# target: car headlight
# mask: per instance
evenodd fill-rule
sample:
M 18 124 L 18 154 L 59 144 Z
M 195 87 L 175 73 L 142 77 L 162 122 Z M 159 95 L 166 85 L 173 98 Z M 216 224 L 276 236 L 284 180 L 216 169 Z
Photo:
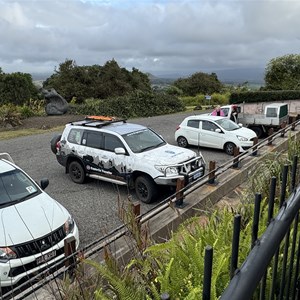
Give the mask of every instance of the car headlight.
M 166 175 L 177 175 L 178 173 L 178 169 L 176 167 L 172 167 L 159 165 L 155 165 L 155 168 L 162 173 Z
M 16 253 L 10 248 L 8 247 L 0 247 L 0 262 L 6 262 L 10 260 L 11 259 L 16 259 L 17 257 Z
M 244 137 L 238 135 L 236 136 L 239 141 L 248 141 L 248 139 Z
M 75 223 L 74 219 L 70 216 L 69 216 L 67 220 L 64 224 L 64 230 L 66 235 L 67 235 L 73 232 Z

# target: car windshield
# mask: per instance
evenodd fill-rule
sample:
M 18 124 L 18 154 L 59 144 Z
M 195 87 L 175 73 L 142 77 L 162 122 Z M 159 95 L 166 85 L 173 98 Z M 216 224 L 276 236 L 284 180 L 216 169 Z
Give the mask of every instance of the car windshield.
M 227 131 L 231 131 L 236 130 L 240 128 L 239 125 L 232 121 L 228 119 L 224 118 L 214 121 L 221 127 L 225 130 Z
M 138 153 L 150 150 L 161 146 L 166 144 L 166 143 L 160 136 L 150 129 L 149 128 L 145 128 L 145 129 L 123 135 L 123 137 L 130 148 L 134 153 Z
M 34 182 L 29 179 L 24 173 L 19 170 L 15 170 L 0 174 L 0 206 L 4 206 L 16 203 L 30 197 L 34 194 L 40 193 L 40 191 L 37 187 Z

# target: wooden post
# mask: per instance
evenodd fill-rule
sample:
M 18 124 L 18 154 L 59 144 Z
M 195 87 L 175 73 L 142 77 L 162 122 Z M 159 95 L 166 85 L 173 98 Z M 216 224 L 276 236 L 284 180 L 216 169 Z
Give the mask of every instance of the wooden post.
M 67 268 L 69 276 L 72 280 L 74 274 L 74 270 L 76 266 L 76 257 L 74 254 L 76 251 L 76 240 L 74 236 L 73 236 L 66 238 L 64 241 L 64 249 L 65 257 L 68 257 L 65 262 L 65 267 Z
M 257 146 L 258 142 L 258 138 L 256 137 L 252 140 L 254 140 L 253 143 L 253 150 L 252 155 L 255 156 L 257 155 L 258 149 L 257 151 L 258 147 Z
M 274 129 L 272 128 L 270 128 L 268 132 L 269 137 L 268 138 L 268 145 L 271 146 L 272 144 L 272 140 L 273 140 L 272 136 L 274 132 Z
M 234 147 L 234 162 L 232 167 L 234 168 L 238 168 L 239 166 L 239 159 L 237 157 L 239 154 L 239 147 Z
M 185 183 L 185 179 L 181 178 L 182 179 L 177 179 L 176 190 L 176 202 L 175 200 L 176 207 L 180 207 L 179 208 L 183 206 L 183 200 L 184 198 L 183 191 L 181 191 L 184 187 Z
M 210 184 L 214 184 L 215 182 L 215 171 L 214 171 L 216 167 L 216 162 L 214 161 L 210 161 L 209 164 L 209 179 L 208 183 Z

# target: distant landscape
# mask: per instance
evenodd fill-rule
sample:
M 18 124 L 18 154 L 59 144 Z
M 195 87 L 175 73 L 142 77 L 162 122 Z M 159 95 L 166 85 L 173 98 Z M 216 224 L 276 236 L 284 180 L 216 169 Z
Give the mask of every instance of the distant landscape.
M 249 69 L 225 69 L 216 71 L 212 71 L 217 74 L 218 78 L 222 83 L 235 85 L 240 84 L 247 82 L 250 85 L 255 85 L 260 86 L 264 85 L 264 69 L 255 68 Z M 169 74 L 152 74 L 148 73 L 151 83 L 160 85 L 167 84 L 165 85 L 172 84 L 177 78 L 184 78 L 188 77 L 193 74 L 181 74 L 177 73 Z M 34 81 L 43 81 L 53 74 L 46 74 L 40 73 L 38 74 L 31 74 Z M 212 73 L 211 71 L 199 70 L 199 72 Z

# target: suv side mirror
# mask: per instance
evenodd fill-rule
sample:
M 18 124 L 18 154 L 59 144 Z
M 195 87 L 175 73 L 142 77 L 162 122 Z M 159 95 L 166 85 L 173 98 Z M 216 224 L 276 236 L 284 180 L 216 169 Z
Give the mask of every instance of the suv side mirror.
M 40 184 L 40 188 L 41 186 L 42 190 L 46 189 L 46 188 L 49 184 L 49 179 L 47 178 L 43 178 L 45 179 L 41 179 Z
M 116 147 L 114 152 L 119 155 L 125 155 L 125 153 L 126 153 L 124 148 L 120 147 L 117 148 Z

